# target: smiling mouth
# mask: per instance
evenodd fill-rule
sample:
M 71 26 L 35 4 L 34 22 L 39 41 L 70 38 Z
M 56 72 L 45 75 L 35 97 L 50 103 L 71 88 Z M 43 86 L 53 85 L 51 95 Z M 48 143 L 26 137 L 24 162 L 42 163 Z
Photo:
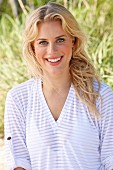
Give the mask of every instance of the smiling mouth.
M 62 57 L 51 59 L 46 59 L 48 62 L 55 63 L 61 60 L 63 56 L 60 56 Z

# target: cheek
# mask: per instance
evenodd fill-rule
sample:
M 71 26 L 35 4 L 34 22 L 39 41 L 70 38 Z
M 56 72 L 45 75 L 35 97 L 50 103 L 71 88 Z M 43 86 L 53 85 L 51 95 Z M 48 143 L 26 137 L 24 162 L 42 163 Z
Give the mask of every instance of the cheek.
M 41 59 L 44 55 L 45 51 L 37 48 L 35 48 L 35 54 L 37 59 Z
M 41 58 L 39 57 L 43 55 L 43 51 L 45 51 L 43 49 L 38 47 L 36 42 L 34 42 L 34 50 L 36 58 Z
M 72 47 L 73 48 L 71 44 L 67 43 L 67 44 L 61 46 L 60 48 L 64 51 L 72 51 Z
M 68 56 L 69 55 L 70 58 L 72 55 L 72 46 L 68 45 L 65 47 L 65 52 Z

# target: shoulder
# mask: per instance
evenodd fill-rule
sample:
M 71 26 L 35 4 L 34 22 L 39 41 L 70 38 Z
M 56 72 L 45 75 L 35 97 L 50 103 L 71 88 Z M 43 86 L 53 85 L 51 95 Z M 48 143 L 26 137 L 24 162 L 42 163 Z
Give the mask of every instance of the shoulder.
M 100 89 L 100 93 L 102 100 L 102 102 L 101 103 L 103 108 L 105 109 L 105 107 L 107 112 L 108 109 L 112 109 L 111 110 L 113 114 L 113 91 L 110 86 L 104 83 L 101 83 Z
M 110 86 L 103 82 L 101 82 L 100 87 L 100 94 L 102 98 L 105 97 L 110 97 L 110 95 L 112 99 L 113 97 L 113 92 Z
M 103 82 L 100 82 L 100 88 L 99 92 L 100 96 L 98 98 L 96 102 L 96 105 L 98 109 L 101 108 L 100 111 L 103 107 L 104 110 L 106 107 L 106 110 L 109 106 L 112 107 L 109 105 L 113 105 L 112 102 L 113 104 L 113 92 L 110 86 L 107 84 Z M 96 91 L 98 91 L 99 86 L 97 82 L 95 80 L 94 85 L 95 92 Z M 113 110 L 113 107 L 112 108 Z
M 22 83 L 17 85 L 8 91 L 8 95 L 13 95 L 11 96 L 18 94 L 24 93 L 28 92 L 31 88 L 34 82 L 34 79 L 30 79 Z
M 107 84 L 103 82 L 100 82 L 100 94 L 101 96 L 106 95 L 108 95 L 105 93 L 112 94 L 113 94 L 113 92 L 110 86 Z M 94 82 L 94 87 L 95 91 L 98 91 L 99 87 L 99 83 L 98 85 L 97 81 Z
M 113 113 L 113 92 L 110 86 L 102 82 L 100 88 L 101 103 L 102 109 L 106 111 L 107 114 L 108 110 Z
M 27 111 L 28 104 L 30 99 L 31 99 L 31 94 L 34 95 L 35 88 L 36 90 L 41 81 L 39 80 L 41 79 L 37 79 L 31 78 L 33 79 L 30 79 L 14 87 L 8 91 L 6 99 L 6 107 L 8 107 L 12 105 L 12 107 L 16 107 L 21 110 L 23 111 L 21 112 L 26 111 Z
M 96 102 L 97 107 L 102 115 L 104 116 L 111 115 L 113 116 L 113 92 L 110 86 L 103 82 L 101 82 L 100 87 L 100 96 L 97 100 L 97 104 Z
M 11 97 L 13 100 L 18 102 L 19 100 L 23 100 L 23 101 L 28 99 L 29 96 L 32 90 L 36 84 L 37 81 L 40 82 L 40 78 L 39 80 L 37 80 L 33 78 L 32 78 L 28 80 L 18 85 L 17 85 L 8 91 L 7 96 L 7 97 Z

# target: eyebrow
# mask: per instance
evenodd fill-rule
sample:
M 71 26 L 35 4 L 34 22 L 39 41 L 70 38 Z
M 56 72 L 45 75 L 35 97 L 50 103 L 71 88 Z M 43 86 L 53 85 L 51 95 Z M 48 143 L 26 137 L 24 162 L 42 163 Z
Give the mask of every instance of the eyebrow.
M 55 37 L 55 39 L 62 37 L 66 37 L 66 35 L 62 35 Z
M 62 37 L 66 37 L 66 35 L 61 35 L 54 38 L 57 39 Z M 37 41 L 40 40 L 48 40 L 45 38 L 41 38 L 37 39 Z

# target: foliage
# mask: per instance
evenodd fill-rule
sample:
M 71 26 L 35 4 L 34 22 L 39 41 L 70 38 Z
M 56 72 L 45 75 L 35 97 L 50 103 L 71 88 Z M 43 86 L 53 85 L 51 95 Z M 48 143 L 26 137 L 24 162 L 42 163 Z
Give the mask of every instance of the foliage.
M 111 0 L 103 0 L 95 1 L 91 0 L 87 1 L 79 0 L 70 0 L 72 1 L 67 1 L 69 10 L 71 11 L 80 24 L 83 30 L 87 33 L 87 37 L 89 37 L 88 45 L 86 49 L 88 54 L 91 58 L 102 77 L 103 80 L 113 88 L 113 69 L 112 65 L 113 61 L 113 49 L 112 51 L 113 43 L 113 19 L 112 21 L 113 15 L 113 5 Z M 0 20 L 0 75 L 1 79 L 0 80 L 0 104 L 1 102 L 0 109 L 0 134 L 3 135 L 3 118 L 5 98 L 8 90 L 17 84 L 21 83 L 27 79 L 27 73 L 26 69 L 25 64 L 22 58 L 22 31 L 24 27 L 25 16 L 22 13 L 21 19 L 12 17 L 12 16 L 5 13 L 2 13 Z M 37 6 L 42 5 L 42 2 L 37 0 L 32 1 L 29 0 L 29 4 L 32 3 Z M 60 0 L 56 2 L 64 3 L 65 2 Z M 46 0 L 43 3 L 47 2 Z
M 86 2 L 84 5 L 82 0 L 77 4 L 76 8 L 74 5 L 73 13 L 75 17 L 79 22 L 80 24 L 81 22 L 82 29 L 84 29 L 87 34 L 87 36 L 89 39 L 88 44 L 87 51 L 92 60 L 93 60 L 94 64 L 101 76 L 103 81 L 104 81 L 108 84 L 113 88 L 113 65 L 112 67 L 113 61 L 113 19 L 112 21 L 113 15 L 113 2 L 109 0 L 106 1 L 104 0 L 95 1 L 95 4 L 93 0 L 88 1 L 90 2 L 89 4 L 87 0 L 87 5 Z
M 2 0 L 2 4 L 0 1 L 0 17 L 1 17 L 3 13 L 7 13 L 7 14 L 12 16 L 12 13 L 11 8 L 8 2 L 6 1 L 8 0 Z
M 0 106 L 0 133 L 4 134 L 3 133 L 3 121 L 4 103 L 6 94 L 9 89 L 19 83 L 26 80 L 27 79 L 27 75 L 25 65 L 22 58 L 22 35 L 23 25 L 19 20 L 18 18 L 16 19 L 11 18 L 9 15 L 5 14 L 3 15 L 2 15 L 0 27 L 0 64 L 1 62 L 0 71 L 0 78 L 1 76 L 0 83 L 0 103 L 2 103 Z

